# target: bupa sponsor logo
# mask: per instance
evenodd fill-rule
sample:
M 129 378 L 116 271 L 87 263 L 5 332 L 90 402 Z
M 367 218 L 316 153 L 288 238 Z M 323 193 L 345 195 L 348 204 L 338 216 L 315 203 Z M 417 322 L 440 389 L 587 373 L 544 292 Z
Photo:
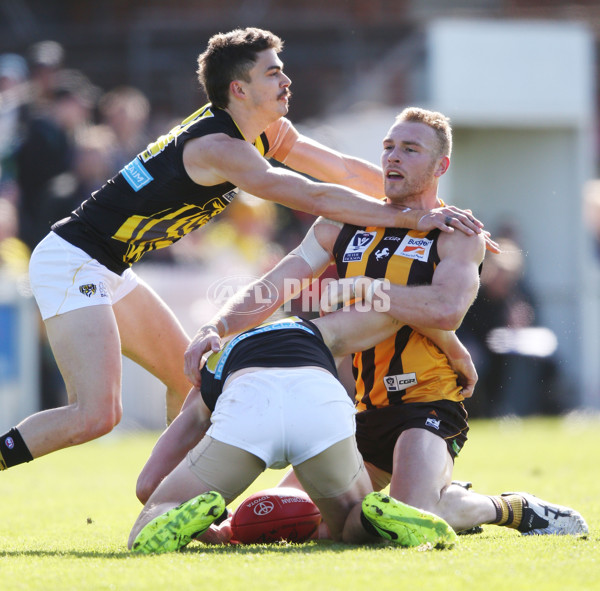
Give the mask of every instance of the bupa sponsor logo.
M 376 232 L 357 231 L 354 235 L 349 243 L 343 256 L 343 262 L 352 262 L 361 261 L 364 253 L 373 241 L 376 235 Z
M 424 262 L 428 260 L 430 250 L 434 240 L 423 238 L 417 238 L 406 235 L 396 250 L 394 254 L 408 258 Z
M 434 429 L 439 430 L 440 428 L 441 420 L 428 417 L 425 422 L 426 426 L 434 428 Z
M 384 384 L 388 392 L 395 392 L 404 390 L 408 388 L 417 384 L 416 373 L 412 372 L 407 374 L 394 375 L 384 376 Z

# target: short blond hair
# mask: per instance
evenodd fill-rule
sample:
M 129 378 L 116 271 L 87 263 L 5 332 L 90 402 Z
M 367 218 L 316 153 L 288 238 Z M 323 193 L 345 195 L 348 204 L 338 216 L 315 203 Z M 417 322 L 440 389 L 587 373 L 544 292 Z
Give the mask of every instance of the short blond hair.
M 450 157 L 452 149 L 452 130 L 449 118 L 439 112 L 432 111 L 417 107 L 406 107 L 396 118 L 396 122 L 404 121 L 422 123 L 432 128 L 435 132 L 438 139 L 439 149 L 438 156 L 446 156 Z

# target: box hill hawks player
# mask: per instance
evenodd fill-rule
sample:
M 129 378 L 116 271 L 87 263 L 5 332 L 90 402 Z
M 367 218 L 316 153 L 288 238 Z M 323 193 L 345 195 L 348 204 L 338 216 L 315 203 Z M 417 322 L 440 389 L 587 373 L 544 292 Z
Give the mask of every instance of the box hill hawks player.
M 525 492 L 491 496 L 475 493 L 452 482 L 453 463 L 465 442 L 468 425 L 459 384 L 443 353 L 413 327 L 456 330 L 475 297 L 479 284 L 479 270 L 485 251 L 484 238 L 461 233 L 417 232 L 400 228 L 343 225 L 319 219 L 301 244 L 260 280 L 281 289 L 280 296 L 270 309 L 246 315 L 254 305 L 253 285 L 233 297 L 213 319 L 203 339 L 195 339 L 186 354 L 186 370 L 194 382 L 198 377 L 199 355 L 219 347 L 219 337 L 257 323 L 282 303 L 284 281 L 291 279 L 313 279 L 334 261 L 341 281 L 356 279 L 354 297 L 376 306 L 384 295 L 388 304 L 386 312 L 404 323 L 396 333 L 369 349 L 355 353 L 353 362 L 356 386 L 357 442 L 377 491 L 390 484 L 390 494 L 401 501 L 441 516 L 458 532 L 486 523 L 515 528 L 523 534 L 578 534 L 587 532 L 587 524 L 575 510 L 543 501 Z M 423 208 L 439 205 L 438 182 L 450 165 L 451 131 L 447 117 L 439 113 L 410 107 L 399 114 L 384 139 L 381 161 L 387 198 L 400 205 Z M 340 283 L 328 283 L 329 308 L 345 295 Z

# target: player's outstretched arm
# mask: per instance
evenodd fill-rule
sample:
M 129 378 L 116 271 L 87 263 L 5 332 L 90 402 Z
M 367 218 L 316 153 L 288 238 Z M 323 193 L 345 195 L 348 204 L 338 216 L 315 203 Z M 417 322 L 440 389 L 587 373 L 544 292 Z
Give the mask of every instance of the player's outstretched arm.
M 312 279 L 312 270 L 304 260 L 289 253 L 268 273 L 231 297 L 208 323 L 199 329 L 186 350 L 184 357 L 184 372 L 192 384 L 199 387 L 200 383 L 200 370 L 203 364 L 203 355 L 209 351 L 218 352 L 221 347 L 221 338 L 241 332 L 264 322 L 283 304 L 286 299 L 290 299 L 299 293 L 303 285 L 303 280 L 307 286 Z M 268 285 L 272 295 L 268 305 L 264 305 L 262 285 Z M 261 303 L 256 302 L 261 295 Z
M 307 174 L 323 182 L 340 184 L 376 198 L 384 199 L 383 175 L 380 167 L 363 159 L 347 155 L 332 149 L 299 133 L 287 118 L 283 117 L 275 122 L 265 130 L 269 143 L 270 149 L 266 156 L 274 159 L 299 172 Z
M 285 257 L 270 271 L 230 298 L 213 318 L 195 334 L 184 356 L 184 372 L 192 384 L 199 386 L 203 355 L 207 352 L 220 350 L 222 337 L 240 332 L 264 322 L 287 301 L 295 297 L 328 267 L 332 260 L 332 247 L 339 233 L 339 224 L 334 224 L 320 217 L 311 228 L 300 245 Z M 269 305 L 265 305 L 262 286 L 267 286 L 271 296 Z
M 358 309 L 352 305 L 313 320 L 321 332 L 325 343 L 331 351 L 334 357 L 338 358 L 373 347 L 399 330 L 403 323 L 387 314 L 371 310 L 367 311 Z
M 383 311 L 411 326 L 415 326 L 445 330 L 456 330 L 460 325 L 465 314 L 476 296 L 479 285 L 479 267 L 485 254 L 485 242 L 482 236 L 467 236 L 459 232 L 453 234 L 440 236 L 438 247 L 441 262 L 436 266 L 431 285 L 411 286 L 392 284 L 385 280 L 367 278 L 356 283 L 356 296 L 373 305 L 376 310 Z
M 335 358 L 342 358 L 349 354 L 369 349 L 396 333 L 404 323 L 383 312 L 378 312 L 372 309 L 367 311 L 358 309 L 352 305 L 313 320 L 321 332 L 325 343 L 330 349 Z M 472 396 L 478 376 L 470 355 L 468 351 L 460 341 L 454 332 L 412 327 L 437 345 L 447 357 L 452 368 L 457 374 L 459 384 L 463 387 L 462 394 L 465 398 Z
M 203 437 L 210 424 L 210 410 L 206 406 L 198 389 L 193 388 L 188 395 L 180 413 L 169 426 L 160 436 L 138 478 L 136 486 L 136 496 L 144 504 L 148 501 L 149 497 L 160 483 L 181 461 L 189 450 L 193 448 Z
M 408 210 L 388 204 L 352 189 L 335 184 L 314 182 L 290 170 L 272 167 L 250 143 L 231 138 L 223 134 L 215 134 L 188 141 L 184 154 L 184 163 L 190 177 L 200 184 L 215 184 L 228 181 L 247 192 L 265 199 L 273 201 L 294 209 L 336 220 L 353 224 L 386 227 L 401 227 L 424 230 L 438 228 L 446 232 L 452 232 L 454 227 L 469 234 L 481 233 L 481 224 L 468 215 L 456 214 L 447 217 L 441 212 L 431 212 L 427 210 Z

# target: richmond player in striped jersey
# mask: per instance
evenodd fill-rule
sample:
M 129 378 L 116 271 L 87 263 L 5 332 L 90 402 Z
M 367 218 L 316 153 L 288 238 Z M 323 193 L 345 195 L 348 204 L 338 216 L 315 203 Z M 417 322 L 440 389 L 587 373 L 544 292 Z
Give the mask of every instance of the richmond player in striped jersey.
M 465 395 L 445 355 L 428 338 L 412 327 L 455 331 L 478 292 L 480 266 L 484 257 L 485 237 L 460 233 L 420 232 L 405 229 L 342 225 L 320 218 L 306 236 L 302 244 L 262 278 L 279 289 L 280 297 L 267 314 L 283 302 L 286 280 L 316 278 L 334 261 L 341 281 L 328 284 L 324 298 L 327 310 L 350 298 L 378 309 L 401 321 L 404 326 L 376 346 L 355 354 L 353 364 L 356 381 L 357 441 L 376 491 L 390 484 L 391 496 L 441 516 L 459 532 L 486 523 L 512 527 L 524 534 L 576 534 L 588 532 L 584 519 L 574 510 L 545 502 L 525 492 L 491 496 L 474 493 L 451 481 L 454 461 L 465 442 L 468 429 L 467 414 L 461 402 Z M 407 108 L 397 118 L 383 141 L 382 166 L 387 200 L 398 205 L 419 208 L 439 206 L 438 183 L 450 164 L 451 131 L 448 119 L 441 114 L 416 108 Z M 254 305 L 254 285 L 232 299 L 212 321 L 212 326 L 199 333 L 186 354 L 186 371 L 194 382 L 198 379 L 199 354 L 219 347 L 218 329 L 221 335 L 263 320 L 262 314 L 241 315 Z M 353 278 L 353 290 L 344 289 L 347 278 Z

